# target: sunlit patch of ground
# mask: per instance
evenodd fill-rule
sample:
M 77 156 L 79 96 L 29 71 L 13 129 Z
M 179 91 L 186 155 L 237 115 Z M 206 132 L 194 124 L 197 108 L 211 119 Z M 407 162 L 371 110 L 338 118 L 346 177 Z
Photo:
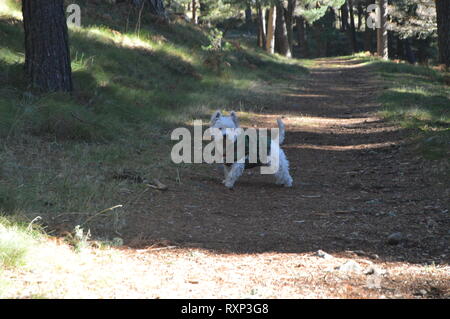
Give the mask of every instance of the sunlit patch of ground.
M 252 254 L 217 254 L 198 249 L 160 248 L 151 248 L 138 250 L 110 248 L 106 249 L 86 248 L 77 254 L 67 245 L 49 240 L 33 250 L 28 267 L 20 271 L 4 271 L 2 277 L 6 284 L 0 294 L 1 298 L 362 298 L 449 297 L 449 279 L 450 269 L 448 265 L 437 266 L 433 265 L 425 266 L 402 263 L 386 263 L 364 257 L 356 256 L 352 251 L 324 259 L 313 253 L 291 254 L 274 253 Z M 357 264 L 355 272 L 342 271 L 339 267 L 351 261 Z M 376 268 L 376 275 L 370 272 Z

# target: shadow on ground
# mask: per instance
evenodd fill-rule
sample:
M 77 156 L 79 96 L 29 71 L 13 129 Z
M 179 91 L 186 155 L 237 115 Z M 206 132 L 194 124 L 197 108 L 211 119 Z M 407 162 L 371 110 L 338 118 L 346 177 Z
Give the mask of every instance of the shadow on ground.
M 407 142 L 405 131 L 379 120 L 370 120 L 378 109 L 375 98 L 380 89 L 366 67 L 328 67 L 325 63 L 312 71 L 311 80 L 297 96 L 286 99 L 286 103 L 272 108 L 260 116 L 286 115 L 287 135 L 284 147 L 290 162 L 295 185 L 292 189 L 275 186 L 270 176 L 260 176 L 256 169 L 246 172 L 231 192 L 221 185 L 222 175 L 220 168 L 197 164 L 179 169 L 181 183 L 166 181 L 170 189 L 166 192 L 151 191 L 145 198 L 133 203 L 126 215 L 126 227 L 121 231 L 130 247 L 171 244 L 183 247 L 199 247 L 219 252 L 246 253 L 277 252 L 299 253 L 316 251 L 320 249 L 330 252 L 358 251 L 383 260 L 395 261 L 448 263 L 448 188 L 439 177 L 439 172 L 432 162 L 422 161 Z M 326 119 L 352 119 L 367 117 L 357 125 L 337 123 Z M 301 92 L 312 92 L 325 98 L 303 98 Z M 397 232 L 401 233 L 399 241 L 388 240 L 388 236 Z M 313 123 L 308 123 L 308 114 L 319 118 Z M 304 116 L 305 122 L 295 122 L 295 116 Z

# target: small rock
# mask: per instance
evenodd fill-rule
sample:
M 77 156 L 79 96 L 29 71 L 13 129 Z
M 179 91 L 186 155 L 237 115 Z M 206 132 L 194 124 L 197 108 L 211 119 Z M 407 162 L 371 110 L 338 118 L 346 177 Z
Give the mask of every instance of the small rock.
M 369 268 L 368 266 L 364 272 L 365 275 L 373 275 L 378 276 L 386 274 L 386 270 L 382 269 L 379 268 L 374 266 L 375 265 L 370 265 Z
M 118 237 L 114 237 L 116 238 L 113 238 L 112 243 L 113 246 L 123 246 L 124 242 L 122 238 Z
M 353 251 L 349 251 L 352 252 L 359 256 L 369 257 L 375 259 L 379 259 L 379 256 L 377 254 L 371 253 L 366 252 L 362 250 L 357 250 Z M 368 262 L 367 260 L 366 262 Z
M 424 289 L 420 289 L 420 290 L 414 293 L 413 295 L 418 296 L 423 296 L 427 294 L 427 291 Z
M 386 214 L 391 217 L 396 217 L 397 215 L 394 211 L 390 211 Z
M 372 275 L 376 274 L 377 270 L 375 267 L 371 266 L 367 268 L 364 272 L 365 275 Z
M 334 258 L 333 256 L 321 250 L 318 250 L 316 253 L 316 255 L 322 258 L 326 259 L 330 259 Z
M 434 136 L 427 138 L 425 141 L 425 142 L 430 143 L 431 143 L 438 139 L 438 136 Z
M 366 284 L 367 288 L 372 289 L 381 289 L 382 287 L 381 282 L 382 284 L 382 277 L 378 275 L 374 274 L 373 275 L 369 275 L 366 280 Z
M 361 273 L 362 271 L 362 267 L 356 262 L 352 260 L 349 261 L 336 268 L 337 270 L 345 272 L 350 272 Z
M 391 233 L 387 238 L 387 243 L 390 245 L 396 245 L 400 243 L 403 239 L 403 236 L 401 232 Z

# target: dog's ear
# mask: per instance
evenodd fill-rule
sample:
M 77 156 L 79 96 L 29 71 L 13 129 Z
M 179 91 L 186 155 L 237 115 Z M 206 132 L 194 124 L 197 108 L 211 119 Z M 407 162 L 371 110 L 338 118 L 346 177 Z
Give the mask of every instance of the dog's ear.
M 211 118 L 211 125 L 215 123 L 219 117 L 220 118 L 222 116 L 220 110 L 218 110 L 215 112 L 214 113 Z
M 239 121 L 237 115 L 235 111 L 231 111 L 230 115 L 232 119 L 236 126 L 237 127 L 239 127 Z

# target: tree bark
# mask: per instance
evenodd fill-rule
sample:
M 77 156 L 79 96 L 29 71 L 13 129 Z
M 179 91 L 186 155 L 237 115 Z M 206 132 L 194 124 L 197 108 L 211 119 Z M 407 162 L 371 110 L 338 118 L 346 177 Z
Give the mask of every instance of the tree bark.
M 438 36 L 439 58 L 439 63 L 444 64 L 448 67 L 450 67 L 450 0 L 436 0 L 437 27 L 438 31 Z
M 25 72 L 32 86 L 47 92 L 56 91 L 61 91 L 70 92 L 73 88 L 67 25 L 66 20 L 63 0 L 49 0 L 43 1 L 27 0 L 23 0 L 22 8 L 25 37 Z
M 363 2 L 359 2 L 357 7 L 358 19 L 358 24 L 357 29 L 360 30 L 361 30 L 362 24 L 364 13 L 364 9 L 362 3 Z
M 271 7 L 270 7 L 268 15 L 267 28 L 266 47 L 266 51 L 269 53 L 273 54 L 274 52 L 275 44 L 275 40 L 276 14 L 277 14 L 276 10 L 274 6 L 273 6 Z
M 416 63 L 417 60 L 415 55 L 411 47 L 411 41 L 408 37 L 408 39 L 405 39 L 404 46 L 405 44 L 405 51 L 406 57 L 409 63 L 413 64 Z
M 396 58 L 402 60 L 405 58 L 404 48 L 403 41 L 400 37 L 401 36 L 397 36 L 395 37 L 397 46 L 396 47 Z
M 192 0 L 192 22 L 195 24 L 199 23 L 198 22 L 197 11 L 197 7 L 196 0 Z
M 248 3 L 246 4 L 245 15 L 245 20 L 247 25 L 250 25 L 252 22 L 252 9 L 250 4 Z M 260 6 L 260 4 L 257 5 Z
M 150 13 L 161 17 L 166 18 L 166 13 L 164 5 L 163 0 L 148 0 L 148 1 L 150 8 Z
M 374 30 L 373 30 L 367 25 L 370 14 L 367 12 L 365 12 L 365 19 L 366 25 L 365 23 L 364 40 L 364 51 L 367 51 L 372 53 L 374 52 L 373 47 L 373 40 Z M 371 4 L 374 2 L 371 0 L 366 0 L 364 4 L 366 8 Z
M 266 30 L 265 15 L 265 11 L 262 9 L 260 4 L 258 2 L 257 6 L 258 22 L 258 46 L 262 48 L 265 48 L 266 44 Z
M 297 18 L 296 16 L 296 23 L 297 27 L 298 41 L 300 52 L 300 56 L 303 57 L 308 57 L 309 53 L 308 45 L 306 35 L 305 21 L 302 16 L 298 16 Z
M 296 7 L 296 1 L 298 0 L 288 0 L 288 6 L 286 11 L 285 9 L 285 18 L 286 24 L 287 36 L 289 47 L 290 52 L 292 53 L 293 47 L 293 37 L 294 39 L 293 33 L 294 15 L 294 11 Z
M 275 51 L 281 55 L 285 56 L 289 58 L 292 57 L 291 51 L 289 46 L 286 23 L 285 18 L 284 7 L 281 3 L 277 3 L 276 8 L 276 17 L 275 40 Z
M 353 4 L 353 0 L 348 0 L 348 5 L 350 20 L 349 32 L 353 50 L 353 54 L 354 53 L 358 51 L 356 37 L 355 23 L 354 19 Z
M 316 21 L 313 25 L 312 28 L 314 35 L 316 46 L 315 56 L 319 57 L 323 57 L 326 56 L 327 52 L 327 41 L 323 41 L 324 27 L 320 21 Z
M 377 52 L 378 56 L 384 59 L 388 59 L 388 41 L 387 18 L 387 0 L 378 0 L 378 4 L 380 9 L 380 17 L 379 15 L 380 22 L 380 27 L 377 31 Z
M 341 7 L 340 12 L 341 10 L 341 30 L 343 31 L 347 31 L 348 29 L 348 10 L 347 1 L 345 1 L 345 2 Z

